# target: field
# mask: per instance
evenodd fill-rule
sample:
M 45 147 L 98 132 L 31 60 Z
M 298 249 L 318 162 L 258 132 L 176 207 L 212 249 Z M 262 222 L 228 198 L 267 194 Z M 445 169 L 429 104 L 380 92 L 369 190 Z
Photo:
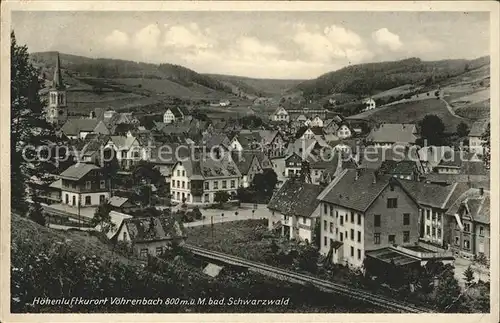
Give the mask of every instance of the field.
M 376 100 L 377 99 L 391 97 L 391 96 L 395 97 L 409 93 L 414 91 L 417 89 L 414 85 L 408 84 L 406 85 L 400 86 L 389 90 L 378 93 L 372 96 L 372 98 Z
M 437 99 L 428 99 L 426 100 L 416 101 L 383 107 L 368 111 L 362 113 L 354 116 L 348 117 L 348 119 L 373 119 L 374 121 L 386 123 L 416 123 L 423 119 L 426 115 L 433 114 L 439 116 L 445 125 L 447 132 L 456 132 L 456 127 L 460 122 L 471 123 L 471 121 L 467 119 L 462 119 L 452 116 L 443 102 Z
M 246 220 L 242 221 L 238 221 L 218 223 L 213 226 L 214 230 L 213 238 L 210 226 L 203 226 L 187 228 L 187 243 L 206 248 L 235 255 L 239 255 L 249 259 L 257 261 L 262 260 L 263 250 L 267 249 L 270 244 L 266 241 L 261 241 L 259 234 L 263 231 L 267 230 L 267 224 L 265 220 Z M 247 247 L 252 244 L 252 248 Z
M 244 77 L 223 75 L 219 75 L 211 74 L 211 77 L 227 84 L 232 84 L 241 88 L 244 92 L 247 86 L 249 90 L 249 94 L 263 94 L 263 96 L 280 96 L 284 94 L 288 90 L 293 88 L 297 85 L 304 81 L 303 80 L 261 79 L 257 79 Z

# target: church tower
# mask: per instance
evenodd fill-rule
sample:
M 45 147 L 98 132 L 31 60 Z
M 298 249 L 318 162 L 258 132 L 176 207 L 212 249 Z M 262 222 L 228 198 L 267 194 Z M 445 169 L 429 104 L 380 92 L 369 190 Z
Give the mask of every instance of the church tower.
M 47 121 L 53 123 L 59 124 L 63 124 L 67 119 L 67 100 L 66 95 L 65 86 L 63 82 L 62 75 L 60 68 L 60 58 L 58 52 L 57 57 L 56 66 L 54 72 L 52 85 L 49 92 L 49 103 L 47 111 Z

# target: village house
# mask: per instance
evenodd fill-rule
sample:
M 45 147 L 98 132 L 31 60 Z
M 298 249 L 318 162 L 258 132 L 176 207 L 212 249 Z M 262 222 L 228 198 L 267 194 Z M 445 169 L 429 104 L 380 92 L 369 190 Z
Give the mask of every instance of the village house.
M 219 158 L 214 158 L 211 156 L 200 156 L 197 158 L 177 162 L 172 169 L 172 175 L 170 184 L 170 188 L 172 196 L 172 201 L 179 203 L 185 202 L 189 204 L 211 204 L 215 203 L 215 194 L 219 191 L 224 191 L 233 197 L 237 195 L 237 189 L 240 185 L 240 181 L 242 176 L 236 165 L 230 156 L 219 156 Z
M 470 152 L 475 153 L 479 155 L 483 155 L 484 154 L 484 150 L 483 141 L 482 137 L 486 130 L 488 125 L 489 125 L 489 122 L 485 121 L 477 121 L 472 124 L 468 137 L 469 144 L 468 144 Z
M 450 225 L 449 227 L 451 239 L 450 244 L 455 256 L 471 259 L 478 256 L 483 255 L 489 259 L 490 255 L 490 192 L 482 188 L 471 188 L 461 195 L 448 210 L 446 214 L 450 219 Z
M 468 186 L 464 183 L 455 183 L 451 185 L 440 185 L 426 182 L 404 181 L 399 181 L 407 191 L 416 199 L 420 206 L 420 226 L 419 230 L 421 240 L 448 250 L 450 238 L 448 230 L 450 226 L 450 219 L 445 214 L 451 206 L 461 194 L 468 190 Z
M 353 132 L 347 122 L 343 122 L 338 125 L 337 133 L 336 131 L 336 133 L 337 137 L 341 139 L 345 139 L 349 138 L 353 136 Z
M 271 116 L 271 118 L 270 116 L 271 121 L 280 122 L 289 122 L 290 120 L 289 114 L 288 113 L 284 107 L 280 106 L 279 106 Z
M 67 103 L 66 87 L 63 81 L 62 74 L 60 67 L 60 58 L 58 52 L 52 83 L 48 93 L 49 96 L 48 105 L 46 109 L 46 118 L 47 122 L 54 124 L 60 125 L 65 123 L 68 118 Z
M 321 186 L 302 182 L 296 179 L 294 180 L 290 179 L 274 194 L 268 205 L 268 209 L 272 212 L 272 216 L 279 216 L 281 219 L 282 236 L 287 238 L 310 243 L 313 243 L 314 229 L 319 215 L 319 211 L 318 207 L 319 203 L 317 199 L 322 190 Z
M 173 107 L 167 108 L 167 109 L 163 116 L 163 123 L 168 124 L 175 122 L 180 121 L 187 117 L 189 115 L 189 111 L 184 107 L 180 106 L 178 107 Z
M 318 116 L 314 116 L 311 120 L 308 126 L 313 127 L 318 127 L 322 128 L 324 125 L 324 123 L 322 119 Z
M 302 163 L 303 161 L 301 156 L 300 156 L 296 153 L 292 153 L 292 154 L 285 158 L 285 172 L 284 176 L 288 178 L 301 176 L 300 175 L 300 174 L 302 167 Z
M 107 202 L 113 211 L 117 212 L 126 213 L 135 211 L 140 208 L 139 206 L 131 202 L 129 198 L 125 197 L 117 196 L 111 196 Z
M 365 106 L 364 111 L 367 111 L 372 110 L 376 108 L 376 103 L 374 99 L 372 98 L 367 98 L 362 101 L 362 102 L 364 106 Z
M 93 164 L 82 163 L 78 163 L 71 166 L 59 175 L 60 179 L 62 180 L 61 189 L 62 203 L 68 205 L 76 207 L 81 206 L 96 206 L 101 204 L 109 198 L 111 187 L 110 189 L 111 182 L 101 168 Z
M 178 244 L 184 241 L 186 234 L 182 224 L 173 216 L 162 216 L 160 217 L 141 217 L 127 218 L 123 220 L 114 238 L 118 241 L 130 244 L 133 249 L 134 255 L 141 259 L 147 259 L 148 255 L 153 256 L 159 256 L 172 247 L 172 244 Z
M 288 156 L 281 156 L 279 157 L 271 158 L 270 160 L 272 167 L 273 171 L 277 174 L 277 181 L 276 188 L 280 188 L 288 178 L 287 179 L 286 172 L 286 162 L 285 162 Z
M 389 148 L 396 144 L 404 146 L 416 145 L 415 144 L 418 138 L 417 130 L 415 124 L 381 124 L 380 126 L 374 127 L 368 136 L 367 135 L 366 141 L 370 144 L 377 147 L 387 147 Z
M 110 133 L 108 128 L 102 120 L 94 119 L 85 119 L 71 118 L 66 121 L 60 130 L 70 139 L 85 139 L 86 136 L 91 133 L 109 135 Z
M 380 173 L 386 174 L 397 178 L 402 179 L 416 181 L 420 179 L 421 174 L 417 165 L 416 161 L 406 160 L 398 161 L 390 160 L 386 160 L 382 162 L 382 163 L 379 169 Z
M 240 187 L 246 188 L 251 185 L 256 174 L 263 172 L 263 169 L 256 154 L 250 151 L 242 151 L 238 152 L 232 152 L 232 158 L 242 176 L 240 183 Z
M 386 175 L 380 175 L 371 170 L 351 169 L 346 169 L 326 187 L 318 197 L 320 204 L 321 234 L 321 242 L 320 253 L 332 258 L 333 263 L 349 264 L 350 266 L 361 267 L 366 254 L 370 251 L 388 247 L 395 244 L 402 245 L 414 244 L 419 238 L 419 208 L 418 204 L 397 179 Z
M 453 148 L 448 146 L 424 146 L 418 150 L 418 157 L 422 166 L 423 173 L 426 174 L 432 172 L 436 166 L 440 163 L 444 156 L 445 152 L 453 153 Z
M 143 146 L 136 137 L 129 132 L 126 136 L 111 136 L 105 147 L 106 148 L 112 148 L 116 153 L 116 157 L 120 165 L 123 170 L 129 170 L 141 160 L 148 160 L 150 157 L 150 148 Z
M 335 134 L 336 136 L 339 127 L 339 123 L 343 121 L 342 120 L 338 121 L 334 119 L 328 119 L 324 121 L 323 126 L 323 132 L 326 134 Z

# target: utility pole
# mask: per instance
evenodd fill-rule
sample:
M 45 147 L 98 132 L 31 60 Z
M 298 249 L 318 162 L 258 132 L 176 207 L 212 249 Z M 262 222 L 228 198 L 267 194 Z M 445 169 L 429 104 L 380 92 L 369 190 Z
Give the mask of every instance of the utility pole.
M 212 243 L 214 243 L 214 225 L 213 214 L 211 217 L 211 225 L 212 239 Z
M 81 194 L 78 194 L 78 217 L 79 227 L 81 227 L 81 215 L 80 211 L 81 207 Z

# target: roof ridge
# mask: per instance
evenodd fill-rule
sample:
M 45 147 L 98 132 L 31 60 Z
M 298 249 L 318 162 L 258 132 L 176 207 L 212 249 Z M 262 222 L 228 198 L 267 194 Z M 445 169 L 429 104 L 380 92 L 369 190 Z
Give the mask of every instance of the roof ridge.
M 324 199 L 333 188 L 337 185 L 340 180 L 341 179 L 348 173 L 349 169 L 345 169 L 330 183 L 328 184 L 318 196 L 317 199 L 320 200 Z
M 444 209 L 449 200 L 454 192 L 458 185 L 459 184 L 455 182 L 453 185 L 453 187 L 448 194 L 448 195 L 442 205 L 441 208 Z

